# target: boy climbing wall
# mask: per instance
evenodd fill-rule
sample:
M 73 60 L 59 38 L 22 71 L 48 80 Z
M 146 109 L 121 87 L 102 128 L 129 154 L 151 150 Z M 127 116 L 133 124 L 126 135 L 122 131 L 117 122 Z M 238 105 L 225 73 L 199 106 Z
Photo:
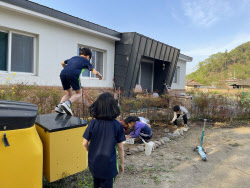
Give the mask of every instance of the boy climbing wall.
M 61 65 L 65 68 L 61 71 L 60 76 L 61 81 L 64 91 L 65 89 L 65 94 L 62 98 L 59 104 L 56 106 L 55 111 L 58 113 L 65 113 L 65 111 L 68 115 L 72 115 L 72 111 L 70 107 L 72 103 L 76 101 L 81 98 L 82 93 L 81 86 L 80 77 L 83 71 L 86 69 L 93 71 L 94 74 L 98 76 L 99 80 L 101 80 L 102 76 L 99 72 L 95 70 L 90 62 L 90 61 L 92 54 L 91 50 L 88 48 L 80 48 L 79 51 L 79 56 L 75 56 L 69 59 L 62 62 Z M 72 96 L 72 90 L 76 92 Z

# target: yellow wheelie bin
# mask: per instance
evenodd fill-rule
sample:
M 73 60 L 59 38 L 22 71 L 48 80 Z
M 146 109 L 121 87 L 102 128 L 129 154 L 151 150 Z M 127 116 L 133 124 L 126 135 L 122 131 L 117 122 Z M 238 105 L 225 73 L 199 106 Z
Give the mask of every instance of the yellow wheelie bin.
M 43 155 L 42 143 L 34 125 L 38 110 L 36 106 L 30 103 L 11 101 L 0 100 L 0 168 L 0 188 L 42 188 L 42 177 Z
M 65 114 L 60 114 L 54 113 L 52 114 L 46 114 L 38 115 L 35 123 L 37 128 L 38 133 L 42 141 L 43 145 L 44 156 L 43 167 L 43 175 L 49 182 L 53 182 L 66 177 L 82 171 L 86 169 L 88 164 L 87 157 L 87 152 L 82 146 L 83 137 L 82 136 L 87 126 L 87 121 L 76 117 Z

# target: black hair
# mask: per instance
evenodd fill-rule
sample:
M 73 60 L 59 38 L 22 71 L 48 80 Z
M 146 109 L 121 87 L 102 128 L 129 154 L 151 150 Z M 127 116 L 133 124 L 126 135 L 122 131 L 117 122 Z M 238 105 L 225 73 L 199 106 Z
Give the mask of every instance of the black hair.
M 128 117 L 124 120 L 125 125 L 126 124 L 127 124 L 131 122 L 141 121 L 140 120 L 137 116 L 130 116 Z
M 106 93 L 101 94 L 95 102 L 89 107 L 90 113 L 91 116 L 98 119 L 110 120 L 114 119 L 120 115 L 120 110 L 115 100 L 113 95 L 110 93 L 106 92 Z
M 180 110 L 180 107 L 177 105 L 173 107 L 173 110 L 176 112 Z
M 88 48 L 80 48 L 79 51 L 79 55 L 89 56 L 90 60 L 92 56 L 92 53 L 90 49 Z

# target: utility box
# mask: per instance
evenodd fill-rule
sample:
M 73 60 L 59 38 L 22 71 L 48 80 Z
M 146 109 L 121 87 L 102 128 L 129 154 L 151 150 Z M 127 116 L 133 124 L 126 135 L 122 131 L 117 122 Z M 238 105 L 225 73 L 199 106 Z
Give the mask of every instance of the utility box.
M 81 119 L 76 117 L 65 114 L 60 114 L 55 113 L 51 114 L 38 115 L 36 121 L 36 125 L 38 133 L 41 139 L 43 144 L 44 160 L 43 167 L 43 171 L 44 175 L 49 182 L 53 182 L 84 170 L 87 168 L 88 161 L 87 160 L 87 151 L 83 148 L 82 144 L 83 138 L 82 136 L 87 126 L 87 121 Z
M 13 101 L 8 101 L 0 100 L 0 188 L 42 188 L 42 178 L 43 156 L 43 150 L 42 143 L 37 132 L 35 125 L 35 120 L 37 115 L 38 109 L 35 105 L 29 103 Z

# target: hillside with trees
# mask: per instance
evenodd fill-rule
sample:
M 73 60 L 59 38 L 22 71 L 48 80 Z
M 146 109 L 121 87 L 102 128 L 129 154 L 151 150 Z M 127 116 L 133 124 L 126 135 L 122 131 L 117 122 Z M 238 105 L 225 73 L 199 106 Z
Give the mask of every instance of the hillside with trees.
M 234 72 L 237 79 L 245 79 L 250 78 L 250 41 L 247 42 L 237 47 L 229 52 L 225 51 L 225 53 L 221 53 L 213 54 L 208 58 L 205 60 L 200 62 L 197 66 L 197 70 L 186 76 L 186 79 L 196 79 L 194 80 L 208 86 L 213 84 L 211 83 L 219 83 L 220 80 L 230 79 L 230 78 L 234 77 Z

